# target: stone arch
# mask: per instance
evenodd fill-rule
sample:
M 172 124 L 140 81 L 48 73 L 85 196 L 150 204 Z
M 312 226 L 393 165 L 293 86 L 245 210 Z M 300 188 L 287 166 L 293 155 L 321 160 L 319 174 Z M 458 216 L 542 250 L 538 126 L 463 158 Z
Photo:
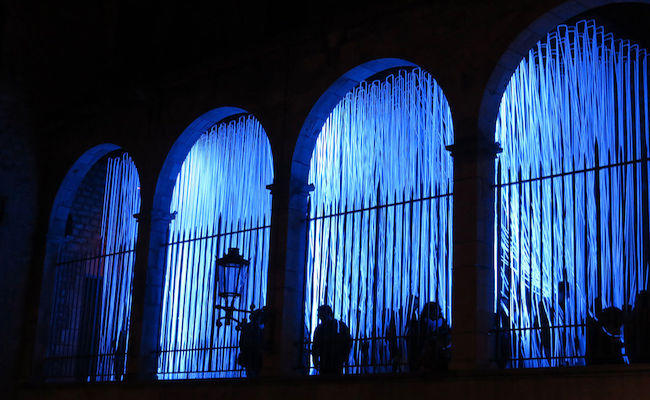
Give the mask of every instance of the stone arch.
M 35 366 L 35 376 L 40 379 L 46 378 L 48 374 L 44 369 L 43 361 L 46 355 L 50 331 L 50 325 L 55 287 L 55 267 L 71 233 L 71 216 L 74 208 L 79 206 L 76 202 L 83 184 L 100 161 L 104 159 L 112 153 L 124 152 L 121 147 L 114 144 L 107 143 L 96 146 L 87 151 L 78 158 L 66 174 L 56 194 L 50 215 L 47 235 L 38 316 L 37 331 L 34 356 Z M 137 184 L 138 178 L 136 169 L 133 183 Z M 95 186 L 99 185 L 103 187 L 103 182 L 97 181 Z M 139 197 L 139 194 L 134 194 L 134 199 Z M 140 204 L 138 200 L 135 204 Z
M 308 253 L 306 244 L 309 227 L 306 216 L 308 197 L 309 193 L 313 188 L 308 180 L 311 159 L 322 127 L 332 111 L 349 92 L 360 85 L 363 81 L 377 77 L 401 68 L 410 69 L 417 67 L 414 63 L 400 59 L 387 58 L 370 61 L 350 70 L 334 82 L 320 97 L 316 102 L 309 113 L 300 131 L 293 155 L 291 167 L 286 272 L 286 286 L 291 288 L 290 293 L 285 294 L 292 297 L 285 299 L 283 337 L 300 333 L 300 337 L 292 337 L 284 342 L 291 340 L 295 342 L 302 340 L 303 325 L 301 320 L 296 321 L 292 320 L 293 316 L 302 316 L 304 303 L 302 290 L 306 280 L 305 271 L 305 265 Z M 307 359 L 303 354 L 302 359 Z
M 169 211 L 172 203 L 172 197 L 177 177 L 188 154 L 198 139 L 212 127 L 220 122 L 250 113 L 242 108 L 229 106 L 216 108 L 203 114 L 186 127 L 171 148 L 164 162 L 155 187 L 150 223 L 150 240 L 143 319 L 143 330 L 140 353 L 144 361 L 140 371 L 150 378 L 155 378 L 158 366 L 157 355 L 160 340 L 162 299 L 162 292 L 164 287 L 166 259 L 165 258 L 169 224 L 174 217 Z
M 478 120 L 478 134 L 489 143 L 493 140 L 493 133 L 501 99 L 513 73 L 521 61 L 532 47 L 552 29 L 570 19 L 590 10 L 604 6 L 622 2 L 614 0 L 594 0 L 578 1 L 572 0 L 559 5 L 538 18 L 519 34 L 505 51 L 492 71 L 483 94 L 480 106 Z M 650 0 L 632 0 L 627 3 L 650 4 Z

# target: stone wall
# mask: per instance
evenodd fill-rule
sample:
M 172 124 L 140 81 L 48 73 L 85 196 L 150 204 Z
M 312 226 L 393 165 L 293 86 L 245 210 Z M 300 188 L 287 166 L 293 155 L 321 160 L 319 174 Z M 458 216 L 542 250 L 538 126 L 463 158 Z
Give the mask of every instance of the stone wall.
M 75 161 L 91 147 L 113 142 L 131 154 L 140 174 L 142 203 L 134 282 L 132 340 L 152 334 L 146 325 L 145 303 L 155 301 L 155 291 L 146 291 L 155 258 L 152 232 L 160 232 L 161 211 L 155 208 L 154 193 L 161 182 L 175 176 L 160 176 L 173 145 L 188 126 L 207 111 L 233 105 L 256 115 L 268 134 L 275 162 L 269 291 L 269 303 L 276 311 L 269 338 L 268 369 L 290 374 L 295 341 L 289 336 L 302 282 L 293 274 L 300 249 L 291 249 L 290 237 L 300 236 L 300 199 L 303 182 L 295 178 L 310 150 L 308 137 L 320 128 L 304 124 L 328 114 L 324 104 L 335 103 L 349 83 L 377 72 L 358 68 L 353 75 L 345 74 L 376 59 L 394 58 L 416 64 L 433 75 L 449 100 L 455 127 L 454 306 L 454 371 L 490 370 L 489 338 L 493 244 L 493 149 L 491 142 L 498 104 L 507 81 L 526 51 L 553 26 L 575 18 L 596 17 L 611 30 L 617 30 L 648 48 L 649 6 L 597 0 L 579 1 L 404 1 L 305 3 L 297 8 L 274 3 L 258 8 L 250 4 L 191 8 L 181 1 L 164 4 L 151 0 L 134 3 L 115 0 L 71 6 L 39 0 L 12 0 L 5 7 L 0 75 L 16 86 L 32 135 L 22 128 L 2 130 L 3 151 L 20 142 L 3 163 L 0 196 L 6 196 L 6 213 L 0 224 L 2 259 L 11 260 L 3 270 L 3 310 L 8 316 L 5 351 L 11 361 L 5 368 L 13 383 L 31 380 L 35 341 L 50 212 L 59 186 Z M 559 371 L 481 373 L 457 372 L 445 378 L 346 379 L 341 381 L 280 379 L 254 385 L 239 383 L 196 383 L 108 385 L 32 388 L 19 385 L 22 398 L 34 398 L 43 395 L 84 398 L 117 395 L 124 397 L 205 396 L 278 397 L 282 394 L 332 396 L 346 394 L 412 393 L 415 397 L 438 393 L 458 397 L 556 396 L 560 393 L 608 396 L 608 386 L 631 392 L 636 384 L 648 388 L 647 370 L 598 370 L 584 368 L 565 379 Z M 137 359 L 144 352 L 138 343 L 130 343 L 131 378 L 148 368 Z

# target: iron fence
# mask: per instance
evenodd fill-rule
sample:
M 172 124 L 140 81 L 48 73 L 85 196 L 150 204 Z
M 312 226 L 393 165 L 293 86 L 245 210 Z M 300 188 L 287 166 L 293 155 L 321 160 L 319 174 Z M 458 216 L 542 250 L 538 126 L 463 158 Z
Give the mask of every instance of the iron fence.
M 352 338 L 352 348 L 344 373 L 352 374 L 408 371 L 408 325 L 416 321 L 424 304 L 434 302 L 440 306 L 439 317 L 451 324 L 451 304 L 452 194 L 435 189 L 388 194 L 383 194 L 378 186 L 376 196 L 369 196 L 351 204 L 341 202 L 310 211 L 305 293 L 305 334 L 303 363 L 312 375 L 317 373 L 311 358 L 312 338 L 317 325 L 317 307 L 323 304 L 331 305 L 335 318 L 348 325 Z
M 48 349 L 44 361 L 44 370 L 47 381 L 101 381 L 122 380 L 125 373 L 130 314 L 133 267 L 135 253 L 132 248 L 123 248 L 119 251 L 109 254 L 87 255 L 81 258 L 73 258 L 61 256 L 55 266 L 54 298 L 49 331 Z
M 517 367 L 565 366 L 597 363 L 623 363 L 643 357 L 640 353 L 648 334 L 647 291 L 649 254 L 648 183 L 648 157 L 631 158 L 622 149 L 618 152 L 608 151 L 606 157 L 600 156 L 597 140 L 594 145 L 594 165 L 590 166 L 585 162 L 578 168 L 577 155 L 560 164 L 559 170 L 544 168 L 541 163 L 537 171 L 519 169 L 515 174 L 498 163 L 496 193 L 497 353 L 502 366 Z M 605 331 L 610 339 L 603 339 L 600 331 Z
M 199 230 L 177 232 L 171 236 L 167 248 L 167 267 L 163 297 L 162 322 L 158 355 L 158 375 L 160 379 L 193 379 L 235 377 L 245 376 L 243 369 L 237 362 L 239 351 L 239 331 L 237 322 L 223 321 L 223 325 L 217 327 L 217 320 L 223 316 L 214 307 L 219 304 L 226 305 L 216 294 L 215 281 L 215 260 L 225 254 L 230 247 L 237 247 L 250 263 L 247 282 L 242 295 L 234 304 L 240 309 L 262 308 L 265 304 L 268 260 L 269 221 L 265 219 L 225 223 L 219 218 L 216 233 L 207 235 Z M 241 321 L 247 319 L 247 313 L 237 311 L 234 316 Z

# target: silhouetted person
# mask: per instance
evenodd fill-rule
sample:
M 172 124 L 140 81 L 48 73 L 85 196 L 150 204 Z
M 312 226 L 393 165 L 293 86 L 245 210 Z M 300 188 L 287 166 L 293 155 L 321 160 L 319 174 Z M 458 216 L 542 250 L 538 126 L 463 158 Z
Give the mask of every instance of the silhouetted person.
M 114 354 L 114 379 L 117 381 L 121 381 L 123 377 L 124 373 L 126 351 L 127 337 L 127 332 L 123 329 L 119 334 L 117 339 L 114 340 L 113 344 L 115 349 Z
M 340 375 L 343 371 L 343 367 L 349 356 L 352 342 L 349 330 L 346 324 L 335 319 L 331 308 L 327 305 L 321 305 L 318 309 L 318 318 L 321 321 L 315 330 L 312 348 L 312 353 L 314 365 L 321 375 Z
M 496 316 L 498 325 L 497 338 L 497 366 L 500 368 L 506 368 L 511 366 L 512 360 L 511 333 L 510 320 L 504 309 L 500 306 Z
M 407 334 L 407 350 L 409 357 L 409 367 L 411 371 L 424 370 L 446 370 L 449 362 L 451 340 L 450 329 L 439 305 L 435 302 L 427 302 L 423 308 L 419 320 L 410 319 Z
M 259 376 L 262 367 L 263 345 L 264 313 L 262 309 L 258 309 L 253 311 L 249 317 L 249 322 L 242 323 L 239 345 L 240 351 L 238 358 L 238 364 L 245 368 L 247 378 Z
M 623 311 L 615 307 L 609 307 L 603 310 L 600 299 L 596 299 L 595 319 L 588 315 L 587 324 L 586 364 L 611 364 L 624 363 L 622 351 L 623 345 L 621 338 L 621 328 L 623 324 Z
M 648 295 L 647 291 L 643 290 L 637 294 L 635 301 L 634 307 L 631 312 L 629 317 L 624 326 L 624 333 L 626 354 L 631 362 L 650 362 L 650 308 Z
M 547 311 L 543 300 L 540 300 L 538 304 L 538 313 L 539 319 L 535 321 L 535 325 L 539 324 L 538 328 L 540 329 L 540 342 L 542 350 L 542 357 L 546 358 L 550 364 L 552 360 L 551 333 L 551 325 L 550 321 L 549 312 Z M 551 307 L 551 309 L 551 315 L 553 312 Z
M 361 363 L 361 367 L 362 373 L 370 373 L 370 351 L 369 353 L 370 345 L 370 341 L 365 339 L 361 338 L 360 343 Z
M 388 348 L 390 356 L 391 368 L 392 372 L 396 372 L 398 371 L 401 359 L 401 353 L 398 342 L 397 334 L 397 330 L 395 318 L 395 313 L 391 310 L 390 312 L 391 316 L 387 332 Z
M 406 336 L 405 340 L 406 344 L 407 360 L 409 371 L 417 371 L 419 368 L 419 355 L 421 346 L 420 341 L 420 332 L 418 315 L 419 311 L 419 301 L 418 297 L 412 296 L 409 299 L 409 304 L 408 308 L 410 311 L 408 319 L 407 319 L 405 328 Z

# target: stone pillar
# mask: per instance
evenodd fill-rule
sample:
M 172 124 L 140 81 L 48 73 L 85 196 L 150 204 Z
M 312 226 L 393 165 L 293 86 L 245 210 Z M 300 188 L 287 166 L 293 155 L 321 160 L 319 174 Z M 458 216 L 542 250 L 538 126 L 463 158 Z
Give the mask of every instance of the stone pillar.
M 494 336 L 491 331 L 494 327 L 493 303 L 494 299 L 494 188 L 495 156 L 500 150 L 498 145 L 487 140 L 479 140 L 471 138 L 447 147 L 454 159 L 453 276 L 452 307 L 453 326 L 452 331 L 452 357 L 450 368 L 454 370 L 469 370 L 489 368 L 494 362 Z
M 173 217 L 169 212 L 163 212 L 159 210 L 153 210 L 148 218 L 144 211 L 140 219 L 138 244 L 136 254 L 141 257 L 136 257 L 136 274 L 134 278 L 133 300 L 131 328 L 127 374 L 130 378 L 145 381 L 157 379 L 158 353 L 162 305 L 161 305 L 164 280 L 165 257 L 168 227 Z M 148 258 L 144 257 L 148 253 Z
M 269 270 L 268 305 L 272 318 L 272 322 L 268 327 L 267 339 L 270 347 L 265 358 L 264 374 L 268 376 L 294 376 L 306 373 L 304 362 L 307 356 L 303 353 L 304 313 L 304 274 L 306 251 L 307 225 L 307 205 L 310 186 L 296 184 L 291 186 L 288 202 L 288 212 L 279 213 L 288 223 L 285 237 L 275 224 L 276 230 L 271 232 L 272 241 L 274 236 L 287 238 L 284 248 L 280 248 L 271 243 L 271 264 Z M 273 254 L 280 257 L 273 260 Z M 277 207 L 273 207 L 276 214 Z
M 140 340 L 142 333 L 143 309 L 143 301 L 144 297 L 147 267 L 147 254 L 151 224 L 150 212 L 145 207 L 145 202 L 141 200 L 141 209 L 139 213 L 134 215 L 138 223 L 138 234 L 135 249 L 134 273 L 132 287 L 132 299 L 127 360 L 126 380 L 133 380 L 137 378 L 140 365 Z

